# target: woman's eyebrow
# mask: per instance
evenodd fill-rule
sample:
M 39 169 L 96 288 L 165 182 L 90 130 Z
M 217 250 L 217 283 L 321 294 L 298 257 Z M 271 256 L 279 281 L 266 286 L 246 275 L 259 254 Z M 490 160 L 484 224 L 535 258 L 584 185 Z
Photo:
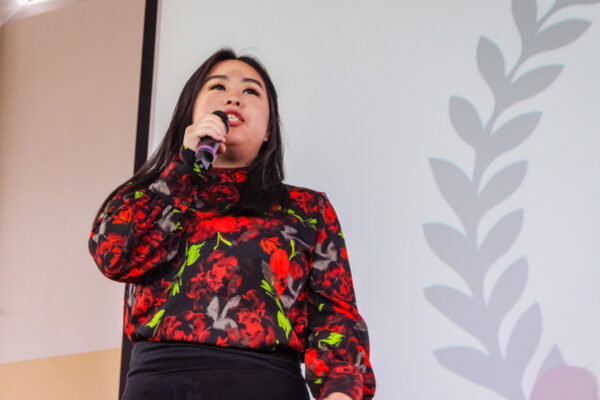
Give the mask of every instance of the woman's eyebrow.
M 207 82 L 212 79 L 218 79 L 229 80 L 228 76 L 224 75 L 212 75 L 206 79 L 206 83 Z M 256 84 L 262 89 L 264 89 L 262 84 L 257 80 L 252 78 L 247 78 L 247 77 L 242 79 L 243 82 L 251 82 Z

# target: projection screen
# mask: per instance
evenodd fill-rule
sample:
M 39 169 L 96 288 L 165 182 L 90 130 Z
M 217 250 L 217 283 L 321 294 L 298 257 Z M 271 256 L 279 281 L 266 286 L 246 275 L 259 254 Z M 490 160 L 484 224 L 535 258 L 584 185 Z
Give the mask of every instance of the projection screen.
M 587 0 L 520 0 L 447 2 L 310 0 L 301 2 L 239 1 L 202 2 L 184 0 L 160 2 L 152 106 L 150 152 L 154 150 L 165 133 L 179 93 L 188 77 L 213 51 L 225 46 L 258 57 L 269 70 L 279 94 L 284 133 L 286 182 L 326 192 L 340 217 L 347 244 L 359 309 L 368 324 L 371 340 L 371 355 L 379 399 L 555 399 L 562 398 L 595 399 L 600 368 L 599 276 L 600 247 L 595 231 L 600 223 L 599 107 L 600 103 L 600 3 Z

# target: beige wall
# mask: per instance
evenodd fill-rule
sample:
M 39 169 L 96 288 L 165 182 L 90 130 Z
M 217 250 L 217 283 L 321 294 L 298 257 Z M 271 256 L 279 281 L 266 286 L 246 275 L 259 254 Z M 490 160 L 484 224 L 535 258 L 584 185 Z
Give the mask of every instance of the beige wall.
M 5 364 L 0 364 L 0 399 L 5 400 L 39 399 L 50 400 L 99 400 L 118 399 L 119 367 L 121 353 L 119 349 L 108 350 Z
M 106 195 L 132 172 L 135 140 L 145 0 L 86 0 L 46 13 L 8 22 L 0 31 L 0 375 L 0 399 L 69 398 L 51 385 L 31 385 L 43 379 L 44 371 L 52 370 L 56 388 L 71 384 L 74 379 L 92 384 L 91 379 L 111 382 L 109 391 L 96 391 L 100 399 L 116 398 L 121 335 L 122 285 L 105 279 L 97 270 L 87 250 L 89 230 L 95 212 Z M 80 362 L 87 358 L 58 357 L 78 353 L 95 354 L 104 360 L 99 363 Z M 15 375 L 27 369 L 29 385 L 14 385 Z

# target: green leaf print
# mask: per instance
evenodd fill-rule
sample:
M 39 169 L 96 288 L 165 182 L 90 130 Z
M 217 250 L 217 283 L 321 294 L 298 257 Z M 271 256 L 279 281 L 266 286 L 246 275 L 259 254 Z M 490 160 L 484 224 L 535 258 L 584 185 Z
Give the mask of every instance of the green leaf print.
M 220 232 L 217 232 L 217 242 L 214 247 L 213 250 L 216 250 L 217 248 L 221 241 L 230 247 L 232 246 L 232 243 L 222 237 Z
M 144 194 L 144 192 L 142 191 L 136 191 L 135 194 L 135 199 L 137 199 L 143 196 Z
M 150 322 L 147 323 L 146 326 L 153 327 L 160 323 L 162 317 L 165 311 L 164 309 L 159 311 L 153 316 L 153 317 Z
M 196 172 L 197 175 L 203 178 L 204 176 L 198 164 L 196 163 L 194 163 L 193 166 L 193 171 Z
M 319 312 L 321 312 L 324 306 L 324 303 L 321 303 L 318 308 Z
M 328 338 L 319 340 L 319 347 L 323 342 L 332 346 L 338 347 L 344 335 L 336 332 L 330 332 L 330 334 Z
M 323 382 L 322 378 L 319 378 L 313 382 L 316 384 L 322 384 Z
M 297 254 L 298 254 L 295 250 L 295 243 L 293 239 L 291 239 L 290 242 L 291 246 L 291 250 L 292 250 L 290 255 L 288 259 L 289 260 L 290 260 Z
M 340 236 L 344 239 L 345 239 L 343 233 L 341 229 L 340 232 L 337 234 Z
M 267 281 L 263 279 L 262 282 L 261 287 L 266 290 L 268 294 L 272 296 L 273 295 L 272 291 L 272 287 L 271 286 Z
M 180 293 L 180 289 L 182 285 L 182 277 L 185 267 L 194 263 L 199 257 L 201 248 L 204 246 L 205 242 L 188 247 L 189 242 L 186 242 L 186 254 L 187 256 L 184 260 L 177 274 L 172 277 L 174 281 L 169 283 L 169 287 L 165 290 L 170 292 L 170 297 Z
M 291 324 L 288 319 L 282 311 L 278 311 L 277 315 L 278 321 L 279 326 L 285 331 L 286 337 L 288 339 L 289 339 L 289 335 L 292 329 Z
M 201 248 L 204 246 L 205 242 L 201 242 L 203 243 L 193 245 L 188 248 L 187 253 L 187 265 L 192 265 L 199 257 Z
M 173 296 L 179 293 L 179 291 L 181 283 L 181 278 L 178 279 L 173 282 L 171 282 L 169 288 L 171 291 L 170 296 Z

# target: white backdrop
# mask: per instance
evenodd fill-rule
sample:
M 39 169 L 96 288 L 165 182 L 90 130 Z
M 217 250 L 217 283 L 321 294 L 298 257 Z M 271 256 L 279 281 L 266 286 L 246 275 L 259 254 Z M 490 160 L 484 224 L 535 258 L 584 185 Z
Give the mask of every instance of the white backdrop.
M 523 209 L 523 223 L 504 227 L 496 239 L 515 243 L 496 247 L 497 259 L 483 279 L 483 291 L 487 302 L 497 281 L 509 282 L 503 298 L 507 315 L 496 334 L 503 359 L 524 366 L 522 393 L 508 394 L 489 389 L 495 384 L 468 374 L 469 367 L 485 375 L 487 370 L 462 355 L 444 367 L 433 351 L 448 346 L 466 346 L 487 352 L 480 342 L 428 301 L 424 289 L 435 284 L 470 292 L 464 280 L 438 257 L 424 236 L 424 223 L 445 223 L 464 233 L 462 225 L 437 186 L 429 158 L 444 159 L 462 168 L 469 179 L 473 176 L 475 150 L 456 134 L 448 112 L 451 96 L 466 97 L 486 124 L 494 107 L 492 92 L 482 77 L 476 55 L 481 35 L 498 44 L 508 71 L 516 64 L 522 49 L 516 17 L 525 31 L 534 0 L 515 0 L 516 14 L 511 12 L 511 1 L 356 1 L 328 0 L 295 2 L 239 1 L 202 2 L 182 0 L 161 3 L 152 128 L 153 147 L 165 132 L 183 84 L 202 61 L 223 45 L 257 56 L 266 65 L 279 92 L 286 150 L 287 182 L 327 192 L 340 217 L 348 247 L 359 307 L 370 329 L 372 360 L 377 382 L 377 399 L 528 399 L 540 370 L 561 365 L 586 368 L 575 372 L 585 387 L 600 378 L 600 323 L 598 319 L 600 246 L 597 242 L 600 195 L 599 123 L 600 87 L 600 4 L 573 5 L 554 12 L 543 27 L 559 21 L 584 18 L 592 25 L 575 40 L 581 23 L 569 25 L 546 42 L 558 42 L 574 35 L 567 45 L 528 58 L 517 71 L 516 78 L 532 68 L 556 64 L 565 66 L 554 82 L 542 86 L 545 74 L 523 90 L 531 90 L 540 85 L 535 95 L 504 109 L 494 128 L 517 116 L 537 110 L 544 113 L 530 137 L 494 160 L 483 173 L 482 186 L 503 167 L 520 160 L 528 160 L 523 182 L 514 192 L 479 219 L 478 244 L 502 216 Z M 528 273 L 500 277 L 515 260 L 527 256 Z M 494 72 L 498 53 L 488 46 L 482 70 Z M 537 18 L 542 18 L 555 1 L 539 0 Z M 452 246 L 449 252 L 460 261 L 469 256 Z M 466 192 L 455 184 L 447 196 L 461 196 Z M 455 110 L 457 121 L 467 124 L 468 117 Z M 477 326 L 486 325 L 472 315 L 466 315 Z M 541 368 L 555 344 L 561 355 L 555 352 Z M 570 378 L 564 378 L 562 390 L 569 390 Z M 521 322 L 516 323 L 533 304 L 537 304 Z M 462 368 L 467 379 L 452 372 Z M 457 183 L 449 174 L 447 184 Z M 460 302 L 449 304 L 457 311 Z

